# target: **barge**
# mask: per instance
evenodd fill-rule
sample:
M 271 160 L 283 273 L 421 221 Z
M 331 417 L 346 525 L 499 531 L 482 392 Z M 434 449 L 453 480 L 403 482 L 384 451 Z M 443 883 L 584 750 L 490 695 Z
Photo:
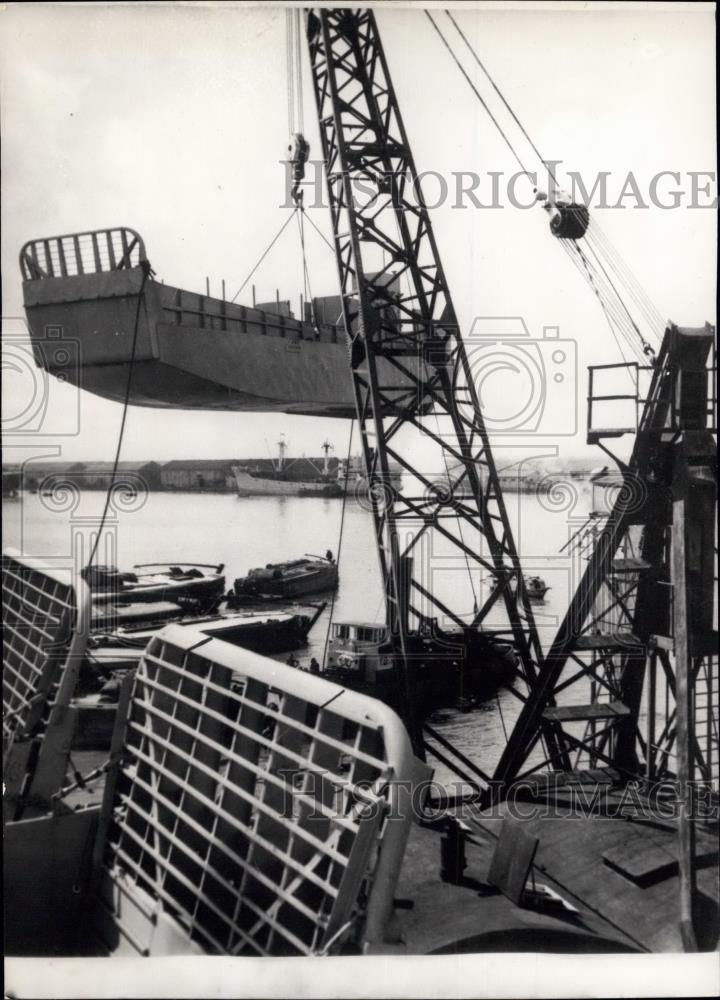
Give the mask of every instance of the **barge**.
M 347 359 L 346 336 L 337 321 L 340 309 L 338 296 L 315 299 L 314 316 L 322 318 L 313 324 L 299 320 L 272 303 L 262 308 L 240 305 L 235 302 L 174 287 L 152 278 L 142 237 L 133 229 L 123 227 L 31 240 L 20 251 L 24 306 L 36 364 L 51 374 L 92 393 L 122 403 L 129 385 L 129 403 L 140 406 L 261 412 L 279 412 L 351 418 L 356 411 Z M 404 382 L 387 362 L 380 366 L 384 382 L 401 388 Z M 142 292 L 144 304 L 135 330 L 138 296 Z

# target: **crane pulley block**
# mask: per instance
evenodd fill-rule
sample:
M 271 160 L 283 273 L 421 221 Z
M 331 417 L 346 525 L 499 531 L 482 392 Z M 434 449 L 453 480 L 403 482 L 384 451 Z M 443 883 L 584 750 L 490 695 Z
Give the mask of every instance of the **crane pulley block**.
M 551 214 L 550 225 L 551 231 L 556 238 L 577 240 L 584 236 L 588 228 L 590 219 L 588 208 L 584 205 L 575 203 L 565 205 L 555 204 L 555 212 Z
M 583 237 L 587 231 L 590 220 L 589 210 L 587 206 L 573 201 L 569 195 L 565 192 L 556 191 L 554 195 L 549 195 L 535 188 L 536 201 L 540 202 L 543 208 L 549 215 L 550 228 L 553 235 L 561 239 L 577 240 Z

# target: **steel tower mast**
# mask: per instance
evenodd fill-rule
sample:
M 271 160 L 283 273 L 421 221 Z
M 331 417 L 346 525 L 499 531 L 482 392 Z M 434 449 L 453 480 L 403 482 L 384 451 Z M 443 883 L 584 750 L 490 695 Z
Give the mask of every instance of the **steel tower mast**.
M 311 9 L 307 15 L 307 36 L 329 199 L 333 235 L 358 420 L 368 480 L 394 656 L 405 717 L 417 753 L 424 753 L 425 741 L 415 699 L 416 638 L 432 629 L 438 616 L 465 632 L 467 657 L 473 638 L 498 602 L 504 605 L 512 638 L 519 655 L 519 697 L 532 684 L 542 652 L 470 367 L 373 13 L 366 9 Z M 438 563 L 456 568 L 465 562 L 471 575 L 485 571 L 492 581 L 469 617 L 459 594 L 444 594 L 434 571 Z M 433 470 L 418 463 L 403 431 L 410 426 L 420 431 L 437 456 Z M 392 487 L 388 461 L 398 462 L 404 473 L 403 488 Z M 397 377 L 391 386 L 385 374 L 390 370 Z M 436 476 L 445 467 L 444 481 Z

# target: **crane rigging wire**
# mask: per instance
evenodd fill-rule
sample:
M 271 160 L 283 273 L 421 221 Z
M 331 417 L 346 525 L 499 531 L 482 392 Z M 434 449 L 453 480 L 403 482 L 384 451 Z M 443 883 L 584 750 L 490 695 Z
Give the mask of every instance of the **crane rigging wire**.
M 637 345 L 633 340 L 632 333 L 609 288 L 601 273 L 596 270 L 589 259 L 580 246 L 573 241 L 561 241 L 564 248 L 596 296 L 610 324 L 615 338 L 619 335 L 623 337 L 631 353 L 641 358 Z M 618 346 L 625 362 L 626 360 L 618 339 Z
M 613 245 L 596 219 L 592 219 L 589 228 L 589 237 L 603 247 L 605 253 L 614 260 L 616 269 L 622 277 L 623 284 L 633 292 L 635 298 L 645 315 L 649 326 L 659 341 L 661 334 L 657 331 L 663 331 L 665 324 L 663 317 L 629 266 Z
M 286 55 L 287 77 L 286 81 L 288 112 L 288 134 L 291 135 L 295 132 L 295 104 L 294 81 L 295 78 L 293 64 L 294 53 L 293 38 L 293 13 L 292 9 L 286 9 Z
M 557 181 L 556 176 L 549 166 L 547 161 L 542 155 L 511 106 L 489 73 L 475 50 L 450 12 L 445 10 L 446 15 L 454 26 L 473 57 L 490 83 L 494 90 L 530 145 L 538 159 L 542 162 L 557 187 Z
M 599 301 L 619 346 L 619 335 L 625 339 L 633 352 L 647 364 L 647 358 L 654 358 L 654 349 L 641 331 L 626 302 L 626 298 L 630 299 L 641 319 L 641 324 L 647 325 L 653 339 L 659 340 L 664 324 L 659 312 L 637 279 L 596 222 L 590 228 L 589 224 L 580 235 L 566 239 L 556 232 L 562 244 L 571 243 L 572 247 L 565 247 Z M 555 196 L 547 200 L 553 204 L 559 192 L 556 175 L 516 113 L 491 75 L 450 11 L 445 10 L 446 15 L 504 107 L 555 185 Z M 528 170 L 524 161 L 462 64 L 458 56 L 430 13 L 426 11 L 427 16 L 446 49 L 528 179 L 535 181 L 535 175 Z M 582 250 L 578 243 L 585 239 L 586 251 Z M 622 285 L 625 295 L 617 287 Z
M 589 282 L 592 290 L 599 302 L 604 316 L 624 363 L 627 364 L 627 359 L 618 335 L 618 331 L 611 314 L 611 310 L 607 308 L 601 293 L 592 280 L 578 254 L 576 245 L 571 241 L 566 241 L 562 240 L 561 244 L 572 263 L 577 269 L 584 280 Z
M 302 28 L 300 20 L 302 13 L 300 9 L 287 8 L 286 13 L 286 65 L 288 112 L 288 134 L 304 133 L 304 105 L 302 71 Z
M 302 11 L 298 8 L 293 11 L 295 18 L 295 41 L 296 47 L 295 58 L 298 120 L 298 129 L 300 133 L 304 133 L 304 105 L 301 52 L 302 46 L 302 30 L 301 19 Z
M 229 302 L 234 302 L 238 296 L 243 290 L 262 263 L 279 238 L 290 223 L 299 209 L 296 207 L 281 226 L 276 234 L 265 249 L 258 260 L 232 298 Z
M 632 328 L 641 342 L 643 353 L 647 354 L 651 348 L 641 333 L 635 321 L 629 311 L 622 297 L 613 283 L 597 253 L 595 248 L 592 243 L 588 242 L 588 248 L 595 258 L 596 263 L 615 295 L 617 301 L 622 307 Z M 577 249 L 582 253 L 581 247 Z
M 424 11 L 442 42 L 460 71 L 473 91 L 513 155 L 521 170 L 528 178 L 532 176 L 502 128 L 461 63 L 452 48 L 428 10 Z
M 155 274 L 147 258 L 140 261 L 142 271 L 142 277 L 137 296 L 130 355 L 123 401 L 123 406 L 114 459 L 105 497 L 104 504 L 98 527 L 85 568 L 88 571 L 92 566 L 96 557 L 108 514 L 113 493 L 116 487 L 120 459 L 124 438 L 129 407 L 137 350 L 140 323 L 141 309 L 145 303 L 146 287 L 148 282 Z

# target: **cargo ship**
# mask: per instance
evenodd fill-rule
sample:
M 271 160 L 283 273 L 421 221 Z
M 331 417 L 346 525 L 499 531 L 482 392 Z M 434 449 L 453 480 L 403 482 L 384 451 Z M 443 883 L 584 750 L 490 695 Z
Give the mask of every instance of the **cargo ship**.
M 326 440 L 323 444 L 324 456 L 319 467 L 312 458 L 287 459 L 287 441 L 282 436 L 278 442 L 278 457 L 272 469 L 239 465 L 232 466 L 238 495 L 242 497 L 275 495 L 286 496 L 320 496 L 331 497 L 347 495 L 360 495 L 368 489 L 362 457 L 357 454 L 347 462 L 329 457 L 329 451 L 333 446 Z M 390 471 L 391 485 L 399 487 L 402 472 L 398 466 Z

